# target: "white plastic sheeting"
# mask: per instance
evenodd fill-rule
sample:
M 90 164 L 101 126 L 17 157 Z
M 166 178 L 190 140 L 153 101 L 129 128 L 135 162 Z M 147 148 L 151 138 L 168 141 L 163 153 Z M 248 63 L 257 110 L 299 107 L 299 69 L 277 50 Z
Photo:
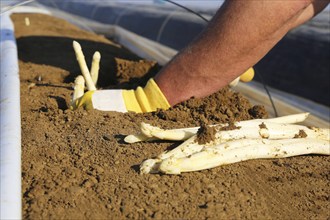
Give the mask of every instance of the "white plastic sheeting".
M 72 0 L 68 1 L 56 0 L 48 1 L 38 0 L 38 2 L 47 6 L 64 11 L 70 14 L 89 19 L 100 23 L 117 26 L 134 33 L 140 36 L 179 51 L 192 40 L 204 29 L 207 24 L 208 23 L 199 17 L 180 8 L 166 5 L 152 4 L 147 5 L 141 4 L 116 3 L 115 1 L 88 1 Z M 203 14 L 207 19 L 211 19 L 211 15 Z
M 64 19 L 77 26 L 83 29 L 112 38 L 117 42 L 123 45 L 134 53 L 141 57 L 149 60 L 153 60 L 157 61 L 161 65 L 165 65 L 178 51 L 169 47 L 154 41 L 132 32 L 124 28 L 117 25 L 107 24 L 101 23 L 97 21 L 75 15 L 59 10 L 52 8 L 45 7 L 47 10 L 51 11 L 52 15 L 62 19 Z M 44 7 L 44 5 L 39 5 L 39 7 Z
M 0 131 L 1 165 L 1 175 L 0 179 L 1 183 L 0 190 L 1 203 L 0 216 L 1 219 L 21 219 L 21 137 L 20 114 L 20 93 L 18 67 L 17 48 L 13 29 L 13 25 L 7 12 L 0 16 L 1 28 L 1 32 L 0 49 L 1 53 L 0 58 L 1 67 L 0 76 L 1 89 L 0 94 L 0 118 L 1 126 Z
M 21 180 L 21 125 L 20 102 L 20 84 L 19 77 L 18 56 L 13 24 L 10 18 L 10 14 L 14 12 L 16 13 L 25 12 L 51 14 L 47 10 L 35 7 L 25 6 L 20 6 L 0 15 L 0 21 L 1 22 L 0 29 L 1 36 L 0 43 L 0 127 L 0 197 L 1 201 L 0 212 L 0 219 L 22 219 L 22 203 Z

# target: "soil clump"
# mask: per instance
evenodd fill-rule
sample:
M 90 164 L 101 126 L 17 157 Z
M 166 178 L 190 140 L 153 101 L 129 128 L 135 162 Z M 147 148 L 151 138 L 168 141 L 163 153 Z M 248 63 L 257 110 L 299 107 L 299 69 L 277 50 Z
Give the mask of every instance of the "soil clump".
M 201 144 L 206 144 L 211 142 L 215 140 L 215 135 L 217 131 L 215 127 L 213 126 L 209 126 L 204 123 L 202 123 L 199 128 L 197 134 L 197 143 L 203 145 Z

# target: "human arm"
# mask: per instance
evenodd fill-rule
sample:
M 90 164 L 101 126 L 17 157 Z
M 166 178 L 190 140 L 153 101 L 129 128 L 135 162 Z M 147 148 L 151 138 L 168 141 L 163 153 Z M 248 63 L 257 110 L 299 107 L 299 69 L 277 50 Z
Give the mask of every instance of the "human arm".
M 250 67 L 255 65 L 288 31 L 310 19 L 330 2 L 321 0 L 317 1 L 308 0 L 292 1 L 235 1 L 231 0 L 225 2 L 214 17 L 208 26 L 189 46 L 179 53 L 156 75 L 155 80 L 161 90 L 167 99 L 170 105 L 174 105 L 191 97 L 204 97 L 213 93 L 219 90 L 245 71 Z

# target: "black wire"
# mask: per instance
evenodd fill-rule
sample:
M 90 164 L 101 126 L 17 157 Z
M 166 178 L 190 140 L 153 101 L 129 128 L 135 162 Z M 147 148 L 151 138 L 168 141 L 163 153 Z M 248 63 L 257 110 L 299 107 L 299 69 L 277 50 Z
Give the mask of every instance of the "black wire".
M 175 5 L 188 11 L 189 12 L 194 14 L 199 17 L 207 23 L 210 21 L 207 19 L 199 13 L 195 11 L 180 4 L 172 1 L 170 0 L 162 0 L 168 2 Z
M 260 79 L 265 90 L 268 96 L 272 106 L 274 110 L 275 117 L 278 117 L 278 113 L 274 103 L 271 95 L 263 78 L 261 74 L 259 74 L 259 72 L 255 69 L 254 68 L 255 73 Z

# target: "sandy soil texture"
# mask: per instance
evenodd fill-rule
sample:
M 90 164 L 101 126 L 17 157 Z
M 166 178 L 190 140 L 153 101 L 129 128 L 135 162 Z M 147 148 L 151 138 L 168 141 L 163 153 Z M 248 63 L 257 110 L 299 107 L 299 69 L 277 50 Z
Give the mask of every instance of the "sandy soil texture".
M 161 68 L 154 62 L 143 60 L 126 49 L 103 37 L 82 30 L 62 20 L 45 15 L 35 14 L 13 14 L 13 18 L 18 47 L 21 88 L 22 158 L 23 219 L 226 219 L 329 219 L 330 171 L 330 157 L 322 156 L 303 156 L 284 159 L 254 160 L 220 167 L 199 172 L 187 173 L 180 175 L 141 175 L 138 170 L 141 162 L 177 145 L 177 143 L 162 141 L 128 145 L 123 142 L 125 135 L 137 132 L 141 121 L 167 128 L 177 128 L 185 126 L 197 126 L 203 123 L 210 124 L 255 118 L 268 117 L 262 106 L 252 106 L 245 97 L 226 88 L 211 96 L 203 99 L 192 99 L 165 111 L 143 114 L 91 111 L 81 109 L 74 111 L 68 110 L 74 77 L 81 73 L 72 48 L 72 40 L 80 42 L 86 57 L 87 63 L 91 62 L 92 55 L 97 49 L 102 54 L 99 88 L 133 88 L 138 84 L 142 84 Z M 31 26 L 25 26 L 25 17 L 29 18 Z

